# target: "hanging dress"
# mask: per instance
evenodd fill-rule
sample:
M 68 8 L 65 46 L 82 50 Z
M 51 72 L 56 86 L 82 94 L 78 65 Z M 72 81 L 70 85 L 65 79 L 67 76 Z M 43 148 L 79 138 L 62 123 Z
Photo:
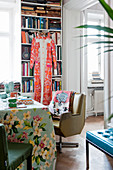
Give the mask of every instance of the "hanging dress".
M 35 64 L 34 69 L 34 100 L 35 100 L 44 104 L 45 105 L 49 105 L 49 104 L 52 99 L 52 59 L 54 63 L 54 69 L 56 73 L 56 57 L 55 44 L 53 40 L 51 39 L 49 35 L 46 37 L 42 37 L 38 35 L 36 38 L 33 38 L 31 48 L 30 64 L 30 68 L 32 69 L 34 64 Z

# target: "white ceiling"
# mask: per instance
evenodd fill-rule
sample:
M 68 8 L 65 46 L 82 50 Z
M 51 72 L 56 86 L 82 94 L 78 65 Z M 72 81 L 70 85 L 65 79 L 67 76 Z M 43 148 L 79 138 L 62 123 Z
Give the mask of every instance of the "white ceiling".
M 82 10 L 87 8 L 91 6 L 96 4 L 97 2 L 98 4 L 98 0 L 64 0 L 64 6 L 69 9 L 71 9 Z

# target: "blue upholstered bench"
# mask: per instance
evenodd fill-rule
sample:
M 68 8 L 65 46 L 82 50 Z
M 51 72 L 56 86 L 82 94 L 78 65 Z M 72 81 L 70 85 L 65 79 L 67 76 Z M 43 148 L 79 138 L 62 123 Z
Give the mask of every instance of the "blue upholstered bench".
M 113 128 L 109 129 L 107 129 L 95 131 L 87 131 L 86 134 L 86 169 L 89 169 L 89 143 L 91 144 L 105 153 L 112 157 L 113 157 Z

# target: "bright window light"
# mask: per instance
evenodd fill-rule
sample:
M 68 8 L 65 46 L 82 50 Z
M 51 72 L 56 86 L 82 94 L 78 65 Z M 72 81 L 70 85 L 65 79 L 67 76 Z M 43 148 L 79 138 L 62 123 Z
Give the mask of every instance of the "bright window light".
M 103 79 L 104 79 L 104 56 L 103 52 L 104 48 L 102 44 L 93 44 L 91 43 L 101 41 L 105 38 L 101 37 L 93 36 L 89 36 L 87 39 L 87 43 L 91 45 L 88 45 L 87 49 L 88 69 L 88 80 L 89 82 L 92 78 L 92 73 L 94 72 L 98 72 L 100 74 L 100 78 Z M 103 26 L 104 24 L 104 16 L 103 14 L 93 13 L 88 13 L 87 16 L 87 24 L 90 25 L 99 25 Z M 101 36 L 103 32 L 101 31 L 95 30 L 97 29 L 92 29 L 88 28 L 87 30 L 87 34 L 90 35 L 94 35 L 101 34 Z
M 11 73 L 12 75 L 11 70 L 12 67 L 11 62 L 11 52 L 12 48 L 11 43 L 11 31 L 10 26 L 11 28 L 11 23 L 10 10 L 4 10 L 6 9 L 2 10 L 4 9 L 0 10 L 0 62 L 1 60 L 0 65 L 0 83 L 2 82 L 11 81 Z
M 1 36 L 0 39 L 0 61 L 1 59 L 0 66 L 0 82 L 3 81 L 8 81 L 10 76 L 9 73 L 9 66 L 10 60 L 9 62 L 10 57 L 9 53 L 10 55 L 9 48 L 9 37 L 5 36 L 7 37 Z

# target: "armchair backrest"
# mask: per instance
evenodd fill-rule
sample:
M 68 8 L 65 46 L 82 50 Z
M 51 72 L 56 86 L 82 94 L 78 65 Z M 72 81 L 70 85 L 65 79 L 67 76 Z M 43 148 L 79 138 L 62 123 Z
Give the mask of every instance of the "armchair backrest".
M 83 94 L 74 94 L 73 107 L 72 112 L 65 114 L 62 115 L 60 119 L 60 128 L 62 135 L 62 136 L 66 137 L 78 134 L 80 134 L 84 126 L 85 122 L 85 112 L 86 100 L 86 96 Z
M 79 113 L 80 115 L 81 110 L 82 98 L 82 94 L 79 94 L 75 93 L 73 103 L 73 113 Z
M 8 158 L 8 147 L 6 134 L 4 125 L 2 124 L 0 124 L 0 169 L 4 170 L 8 170 L 8 163 L 9 165 Z

